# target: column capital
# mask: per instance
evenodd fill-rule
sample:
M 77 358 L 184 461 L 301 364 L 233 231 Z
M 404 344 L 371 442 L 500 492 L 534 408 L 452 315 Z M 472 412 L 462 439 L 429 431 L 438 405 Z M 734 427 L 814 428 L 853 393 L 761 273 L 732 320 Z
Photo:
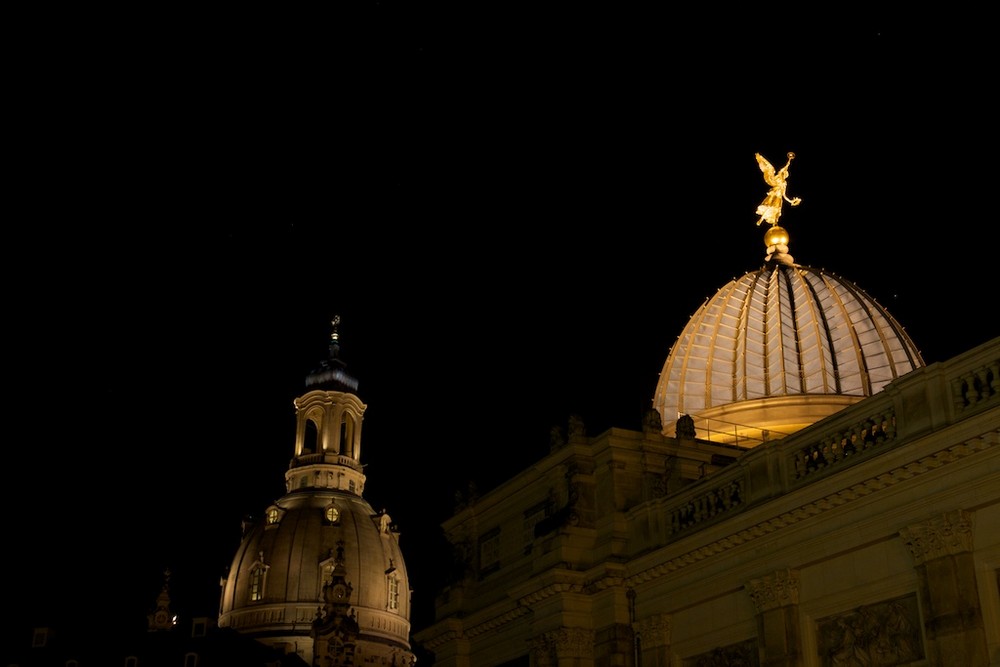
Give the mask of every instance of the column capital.
M 668 646 L 670 643 L 671 619 L 669 615 L 665 614 L 657 614 L 637 621 L 634 625 L 634 630 L 638 635 L 642 637 L 643 646 L 650 648 Z
M 761 578 L 750 581 L 744 586 L 759 613 L 765 611 L 799 604 L 799 574 L 797 570 L 785 569 L 776 571 Z
M 969 552 L 973 551 L 972 514 L 963 510 L 958 509 L 906 527 L 899 531 L 899 535 L 911 553 L 916 565 L 920 565 L 927 561 L 946 556 Z

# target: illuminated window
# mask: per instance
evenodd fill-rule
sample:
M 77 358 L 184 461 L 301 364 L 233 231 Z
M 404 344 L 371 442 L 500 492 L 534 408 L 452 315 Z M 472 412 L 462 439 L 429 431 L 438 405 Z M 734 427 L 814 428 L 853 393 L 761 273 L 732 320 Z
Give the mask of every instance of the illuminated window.
M 258 562 L 251 571 L 250 576 L 249 589 L 250 601 L 256 601 L 263 600 L 264 594 L 264 587 L 266 571 L 267 567 Z
M 37 648 L 46 646 L 48 641 L 49 633 L 49 628 L 35 628 L 33 633 L 32 646 Z
M 277 523 L 279 518 L 279 512 L 277 508 L 271 508 L 267 511 L 267 524 L 272 525 Z
M 388 589 L 388 609 L 394 611 L 398 611 L 399 605 L 399 579 L 394 575 L 390 575 L 387 577 Z
M 338 508 L 334 506 L 328 506 L 325 511 L 325 518 L 327 522 L 331 523 L 335 523 L 339 520 L 340 512 Z

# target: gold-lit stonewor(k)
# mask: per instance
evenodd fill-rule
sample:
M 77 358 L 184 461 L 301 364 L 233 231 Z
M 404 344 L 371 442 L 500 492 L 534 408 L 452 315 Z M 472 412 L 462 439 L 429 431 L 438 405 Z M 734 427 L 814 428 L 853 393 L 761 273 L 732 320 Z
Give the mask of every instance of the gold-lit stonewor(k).
M 765 220 L 773 226 L 777 224 L 781 214 L 783 202 L 787 201 L 791 206 L 796 206 L 801 202 L 801 198 L 789 198 L 786 193 L 788 172 L 791 161 L 796 156 L 790 151 L 787 155 L 787 162 L 777 173 L 768 160 L 757 152 L 755 156 L 759 166 L 764 175 L 765 182 L 771 187 L 765 198 L 757 208 L 756 213 L 760 216 L 756 223 L 758 226 Z

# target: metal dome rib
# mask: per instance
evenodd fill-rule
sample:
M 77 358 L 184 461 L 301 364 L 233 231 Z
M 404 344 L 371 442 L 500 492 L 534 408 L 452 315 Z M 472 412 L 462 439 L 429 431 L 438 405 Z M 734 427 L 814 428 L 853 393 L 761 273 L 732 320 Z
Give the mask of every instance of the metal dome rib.
M 654 396 L 654 407 L 659 411 L 669 434 L 678 415 L 743 411 L 743 418 L 754 417 L 743 408 L 730 408 L 741 403 L 760 404 L 787 397 L 842 397 L 830 404 L 830 412 L 845 406 L 843 396 L 861 399 L 879 391 L 889 382 L 923 364 L 921 356 L 900 325 L 876 302 L 856 284 L 824 271 L 792 264 L 771 263 L 725 285 L 692 316 L 666 359 Z M 777 425 L 796 430 L 803 425 L 787 414 L 788 424 L 776 424 L 769 418 L 753 425 L 780 431 Z

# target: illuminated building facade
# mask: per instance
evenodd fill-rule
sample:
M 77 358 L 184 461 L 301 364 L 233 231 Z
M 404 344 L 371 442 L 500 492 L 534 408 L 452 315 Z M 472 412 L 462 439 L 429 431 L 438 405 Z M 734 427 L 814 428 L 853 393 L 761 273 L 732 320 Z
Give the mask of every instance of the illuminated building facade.
M 438 594 L 434 623 L 414 634 L 440 667 L 698 667 L 710 665 L 999 665 L 1000 648 L 1000 337 L 948 360 L 926 365 L 900 325 L 857 285 L 832 274 L 796 264 L 788 252 L 788 233 L 777 225 L 781 199 L 768 195 L 764 266 L 726 285 L 693 316 L 668 355 L 642 431 L 614 428 L 592 436 L 574 418 L 543 459 L 489 492 L 468 498 L 442 526 L 458 562 L 451 584 Z

